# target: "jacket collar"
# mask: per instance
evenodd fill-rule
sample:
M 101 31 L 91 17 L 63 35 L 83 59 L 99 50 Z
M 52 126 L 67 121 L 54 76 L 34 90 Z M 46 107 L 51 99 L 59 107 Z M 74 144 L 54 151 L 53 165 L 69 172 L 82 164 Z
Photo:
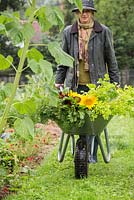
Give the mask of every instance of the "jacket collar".
M 94 30 L 96 32 L 102 32 L 103 29 L 100 23 L 96 21 L 94 21 L 93 31 Z M 72 25 L 71 30 L 71 34 L 76 33 L 78 33 L 78 22 L 77 21 Z

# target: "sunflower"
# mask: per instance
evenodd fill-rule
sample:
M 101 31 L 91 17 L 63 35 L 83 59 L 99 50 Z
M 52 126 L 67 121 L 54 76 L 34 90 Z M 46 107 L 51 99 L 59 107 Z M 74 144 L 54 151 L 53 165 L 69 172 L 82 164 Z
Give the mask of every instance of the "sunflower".
M 69 96 L 74 98 L 78 104 L 81 100 L 81 96 L 83 95 L 81 95 L 76 92 L 74 92 L 70 90 L 69 95 Z
M 81 98 L 81 102 L 80 100 L 79 105 L 85 106 L 89 109 L 91 109 L 97 102 L 97 98 L 94 96 L 82 95 Z
M 73 92 L 71 89 L 69 92 L 69 96 L 74 97 L 79 97 L 81 95 L 76 92 Z

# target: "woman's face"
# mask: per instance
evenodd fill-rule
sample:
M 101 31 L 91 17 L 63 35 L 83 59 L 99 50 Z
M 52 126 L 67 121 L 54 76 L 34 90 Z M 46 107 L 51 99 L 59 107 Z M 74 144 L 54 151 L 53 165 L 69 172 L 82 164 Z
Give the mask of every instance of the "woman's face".
M 82 24 L 86 24 L 90 23 L 90 22 L 93 18 L 93 12 L 91 10 L 83 9 L 82 14 L 80 11 L 76 11 L 76 14 L 79 19 L 79 20 Z

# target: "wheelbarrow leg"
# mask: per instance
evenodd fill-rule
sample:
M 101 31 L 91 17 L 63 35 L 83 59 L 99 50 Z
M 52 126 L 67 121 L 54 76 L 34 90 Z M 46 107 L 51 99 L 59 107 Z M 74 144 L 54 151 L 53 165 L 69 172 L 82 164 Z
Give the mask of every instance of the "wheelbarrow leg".
M 64 138 L 65 134 L 63 131 L 61 135 L 60 142 L 58 152 L 58 161 L 61 162 L 65 159 L 64 158 L 68 144 L 70 137 L 70 136 L 68 133 L 65 141 L 65 144 L 64 141 Z M 63 143 L 64 143 L 64 146 L 63 147 Z
M 91 163 L 95 163 L 94 159 L 94 155 L 95 143 L 95 138 L 96 136 L 95 135 L 91 135 L 90 137 L 89 135 L 88 144 L 88 153 L 89 151 L 88 162 Z
M 101 152 L 103 157 L 103 159 L 105 163 L 109 163 L 110 161 L 110 146 L 109 141 L 107 128 L 104 129 L 104 133 L 106 144 L 107 155 L 106 153 L 105 153 L 102 142 L 100 136 L 96 136 L 98 141 L 98 143 L 100 147 Z
M 71 152 L 74 157 L 75 149 L 75 139 L 74 135 L 71 135 Z

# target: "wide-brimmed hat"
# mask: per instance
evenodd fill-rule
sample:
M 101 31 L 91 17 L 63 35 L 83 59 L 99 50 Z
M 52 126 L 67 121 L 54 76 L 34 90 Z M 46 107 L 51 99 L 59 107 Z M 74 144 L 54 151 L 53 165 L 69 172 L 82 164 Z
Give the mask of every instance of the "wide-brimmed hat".
M 87 10 L 91 10 L 96 12 L 97 11 L 94 7 L 94 1 L 92 0 L 82 0 L 82 8 Z M 73 12 L 75 12 L 79 10 L 76 6 L 72 11 Z

